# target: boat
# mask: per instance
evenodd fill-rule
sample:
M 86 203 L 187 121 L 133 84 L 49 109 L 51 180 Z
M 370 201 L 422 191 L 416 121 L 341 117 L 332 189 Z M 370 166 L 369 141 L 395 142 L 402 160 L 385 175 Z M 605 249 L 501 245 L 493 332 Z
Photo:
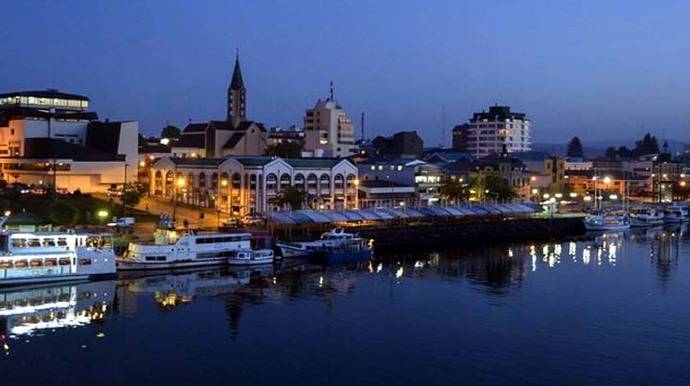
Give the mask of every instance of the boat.
M 659 211 L 654 208 L 645 206 L 639 206 L 631 209 L 630 214 L 630 223 L 631 227 L 645 227 L 652 226 L 663 225 L 664 221 L 664 216 L 663 212 Z
M 334 228 L 322 234 L 318 240 L 303 242 L 277 242 L 276 246 L 280 249 L 282 257 L 288 258 L 307 257 L 313 254 L 324 247 L 335 247 L 359 238 L 356 234 L 346 232 L 341 228 Z
M 617 231 L 629 229 L 631 225 L 629 220 L 624 216 L 613 214 L 591 214 L 585 217 L 584 222 L 585 228 L 589 231 Z
M 229 257 L 233 255 L 234 251 L 250 249 L 251 233 L 199 232 L 189 229 L 178 230 L 170 229 L 157 229 L 154 234 L 154 241 L 147 243 L 130 243 L 124 255 L 117 259 L 117 270 L 143 270 L 184 268 L 217 265 L 226 265 Z
M 251 265 L 268 264 L 272 264 L 274 260 L 274 254 L 273 250 L 269 249 L 254 250 L 248 249 L 246 250 L 239 250 L 233 251 L 233 253 L 228 259 L 228 263 L 231 265 Z
M 101 276 L 116 275 L 115 254 L 112 247 L 112 236 L 108 234 L 97 234 L 66 232 L 12 232 L 2 231 L 0 235 L 0 286 L 13 286 L 27 284 L 85 280 Z
M 665 223 L 681 223 L 690 221 L 690 210 L 688 207 L 678 203 L 674 203 L 664 208 L 664 216 L 663 218 Z
M 335 264 L 372 259 L 373 253 L 372 242 L 359 238 L 351 240 L 347 241 L 334 246 L 325 245 L 316 249 L 312 255 L 313 258 L 322 263 L 329 264 Z

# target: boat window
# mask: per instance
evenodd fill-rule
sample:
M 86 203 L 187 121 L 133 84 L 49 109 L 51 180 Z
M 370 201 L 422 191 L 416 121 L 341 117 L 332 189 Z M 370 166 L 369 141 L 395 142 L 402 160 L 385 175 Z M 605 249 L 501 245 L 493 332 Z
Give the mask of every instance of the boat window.
M 79 260 L 79 265 L 91 265 L 92 263 L 91 259 L 87 258 L 82 258 L 80 259 Z
M 71 265 L 71 263 L 70 258 L 60 258 L 59 261 L 59 265 L 62 266 L 67 266 Z
M 57 259 L 51 258 L 47 259 L 45 259 L 45 266 L 48 267 L 54 267 L 58 265 Z
M 11 244 L 13 248 L 25 248 L 27 243 L 26 239 L 16 238 L 15 238 L 11 240 Z
M 33 267 L 42 267 L 43 265 L 43 260 L 41 259 L 32 259 L 30 262 L 30 266 Z
M 146 261 L 164 261 L 166 260 L 166 256 L 146 256 Z
M 46 238 L 44 239 L 43 240 L 43 246 L 46 247 L 52 247 L 56 246 L 56 243 L 54 239 L 52 238 Z
M 9 269 L 13 268 L 13 266 L 12 261 L 0 261 L 0 269 Z
M 32 238 L 34 239 L 29 239 L 28 243 L 29 247 L 40 247 L 41 245 L 40 239 L 36 238 Z
M 58 238 L 57 243 L 58 246 L 67 246 L 67 239 L 62 237 L 60 238 Z
M 15 268 L 26 268 L 28 265 L 27 260 L 19 260 L 15 262 Z

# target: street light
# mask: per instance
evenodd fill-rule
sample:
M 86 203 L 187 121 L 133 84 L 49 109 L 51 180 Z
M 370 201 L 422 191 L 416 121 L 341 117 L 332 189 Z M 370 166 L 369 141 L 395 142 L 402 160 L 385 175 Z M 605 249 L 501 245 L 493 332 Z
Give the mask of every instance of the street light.
M 607 176 L 605 177 L 604 177 L 603 181 L 606 185 L 607 184 L 611 183 L 611 179 L 612 181 L 611 177 Z
M 101 209 L 96 214 L 100 221 L 102 222 L 107 218 L 109 214 L 107 210 Z
M 11 211 L 10 210 L 6 210 L 4 213 L 5 218 L 6 217 L 9 217 L 11 215 Z

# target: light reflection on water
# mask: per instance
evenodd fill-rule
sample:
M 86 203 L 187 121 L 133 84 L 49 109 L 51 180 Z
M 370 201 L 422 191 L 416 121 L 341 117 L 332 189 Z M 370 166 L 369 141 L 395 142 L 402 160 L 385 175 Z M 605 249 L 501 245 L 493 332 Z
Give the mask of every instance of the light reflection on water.
M 668 367 L 690 357 L 690 271 L 688 234 L 686 227 L 592 235 L 588 240 L 516 244 L 486 248 L 463 245 L 452 249 L 377 255 L 373 261 L 344 266 L 324 267 L 291 260 L 266 268 L 193 271 L 149 276 L 123 276 L 116 280 L 0 291 L 0 343 L 5 357 L 0 362 L 0 372 L 33 384 L 61 378 L 65 384 L 143 384 L 192 380 L 205 384 L 226 384 L 231 375 L 235 384 L 471 384 L 556 383 L 670 383 L 690 376 L 684 366 Z M 48 356 L 57 359 L 42 362 L 42 373 L 31 371 L 37 360 Z M 138 361 L 121 361 L 135 352 Z

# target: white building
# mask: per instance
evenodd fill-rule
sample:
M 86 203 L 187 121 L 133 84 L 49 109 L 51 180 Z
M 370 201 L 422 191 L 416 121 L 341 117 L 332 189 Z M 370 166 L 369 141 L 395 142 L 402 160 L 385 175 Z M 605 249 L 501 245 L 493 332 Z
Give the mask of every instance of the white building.
M 52 89 L 42 91 L 31 91 L 0 94 L 0 164 L 2 168 L 2 178 L 11 183 L 51 186 L 72 191 L 79 189 L 84 192 L 99 192 L 127 181 L 135 182 L 137 177 L 138 151 L 138 122 L 99 122 L 97 113 L 88 111 L 89 99 L 79 95 L 63 93 Z M 125 178 L 125 165 L 129 166 Z
M 314 108 L 306 110 L 304 120 L 304 150 L 314 156 L 321 156 L 341 158 L 348 157 L 354 154 L 358 151 L 354 136 L 354 128 L 351 120 L 343 109 L 334 98 L 333 89 L 332 83 L 330 97 L 326 100 L 318 100 Z
M 507 153 L 531 151 L 531 123 L 526 117 L 524 113 L 511 112 L 509 106 L 497 106 L 490 107 L 488 112 L 483 111 L 478 113 L 474 113 L 467 125 L 462 126 L 462 130 L 466 130 L 464 137 L 467 142 L 466 146 L 467 152 L 478 158 L 494 154 L 500 154 L 505 146 Z
M 306 193 L 304 205 L 315 209 L 341 209 L 357 207 L 357 167 L 346 159 L 318 158 L 285 159 L 274 157 L 260 156 L 256 157 L 210 158 L 162 158 L 151 167 L 150 190 L 152 196 L 204 207 L 214 207 L 223 212 L 236 216 L 254 213 L 266 213 L 279 208 L 272 208 L 270 202 L 287 186 L 292 186 Z

